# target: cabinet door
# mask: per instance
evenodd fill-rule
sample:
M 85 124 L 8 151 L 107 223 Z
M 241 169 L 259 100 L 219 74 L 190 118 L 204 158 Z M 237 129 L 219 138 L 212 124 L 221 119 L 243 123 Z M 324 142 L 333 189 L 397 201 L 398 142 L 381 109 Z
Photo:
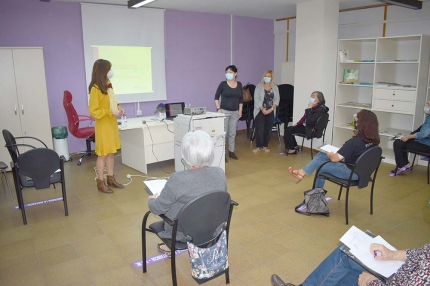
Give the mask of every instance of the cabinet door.
M 0 86 L 2 90 L 0 93 L 0 98 L 1 102 L 0 107 L 0 131 L 7 128 L 13 135 L 17 137 L 21 136 L 21 131 L 20 118 L 18 110 L 18 104 L 16 90 L 13 58 L 11 49 L 6 49 L 0 48 Z M 0 135 L 0 161 L 4 162 L 9 166 L 11 158 L 7 150 L 4 146 L 5 142 L 2 135 Z
M 23 136 L 30 136 L 35 137 L 43 141 L 48 147 L 52 149 L 52 139 L 50 121 L 44 65 L 43 50 L 40 48 L 13 48 L 13 54 L 18 100 L 21 119 L 21 127 Z M 38 147 L 42 146 L 37 144 L 34 140 L 30 140 L 25 143 Z

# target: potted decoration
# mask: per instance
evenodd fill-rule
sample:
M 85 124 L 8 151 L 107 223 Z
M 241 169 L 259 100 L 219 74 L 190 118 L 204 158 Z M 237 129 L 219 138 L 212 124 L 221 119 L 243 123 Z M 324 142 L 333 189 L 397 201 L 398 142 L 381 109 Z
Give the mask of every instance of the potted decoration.
M 157 114 L 158 112 L 159 117 L 164 119 L 165 117 L 166 119 L 166 111 L 165 104 L 161 103 L 159 103 L 155 110 L 154 114 Z

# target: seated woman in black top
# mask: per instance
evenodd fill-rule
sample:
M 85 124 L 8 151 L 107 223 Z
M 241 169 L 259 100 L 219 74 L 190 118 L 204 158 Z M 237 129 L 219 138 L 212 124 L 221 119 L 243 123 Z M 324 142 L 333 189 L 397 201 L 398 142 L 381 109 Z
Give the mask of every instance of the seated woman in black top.
M 323 164 L 328 161 L 332 161 L 324 165 L 320 170 L 321 173 L 326 173 L 334 175 L 339 178 L 348 179 L 351 173 L 351 169 L 346 165 L 338 162 L 344 159 L 345 163 L 354 164 L 360 155 L 372 147 L 379 144 L 380 141 L 379 136 L 378 120 L 376 116 L 373 112 L 366 110 L 361 110 L 357 115 L 357 135 L 345 142 L 343 146 L 339 149 L 337 153 L 329 153 L 319 152 L 303 169 L 295 170 L 289 166 L 289 173 L 296 177 L 296 183 L 300 182 L 306 174 L 309 176 Z M 324 187 L 325 180 L 321 178 L 317 178 L 315 187 Z M 358 180 L 358 176 L 354 173 L 351 179 L 354 180 Z
M 308 108 L 305 109 L 305 113 L 298 123 L 286 128 L 284 132 L 285 153 L 293 154 L 297 154 L 297 143 L 295 137 L 291 134 L 296 133 L 306 133 L 306 138 L 310 139 L 312 135 L 312 130 L 316 122 L 321 116 L 329 111 L 329 108 L 325 106 L 325 99 L 323 93 L 319 91 L 314 91 L 311 95 L 309 102 Z

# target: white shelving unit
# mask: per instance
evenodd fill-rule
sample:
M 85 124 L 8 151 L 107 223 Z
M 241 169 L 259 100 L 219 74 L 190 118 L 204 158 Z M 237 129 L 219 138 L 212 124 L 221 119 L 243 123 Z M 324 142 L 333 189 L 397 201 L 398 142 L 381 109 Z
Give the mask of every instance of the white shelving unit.
M 394 136 L 408 134 L 422 124 L 424 117 L 423 108 L 426 98 L 430 98 L 429 58 L 430 44 L 430 36 L 424 35 L 394 37 L 351 39 L 339 40 L 338 49 L 348 51 L 349 62 L 338 62 L 337 69 L 337 80 L 333 137 L 333 145 L 340 146 L 353 135 L 352 117 L 362 109 L 372 110 L 378 117 L 381 141 L 380 145 L 386 162 L 394 163 L 394 154 L 392 148 Z M 343 83 L 344 69 L 359 70 L 357 84 L 349 84 Z

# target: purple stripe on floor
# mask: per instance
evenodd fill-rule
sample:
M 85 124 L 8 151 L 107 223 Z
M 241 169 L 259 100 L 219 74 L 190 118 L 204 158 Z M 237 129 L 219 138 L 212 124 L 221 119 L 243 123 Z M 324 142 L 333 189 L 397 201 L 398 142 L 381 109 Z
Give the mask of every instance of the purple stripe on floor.
M 306 205 L 304 205 L 302 206 L 296 210 L 300 211 L 303 211 L 307 209 Z M 328 202 L 334 199 L 330 197 L 325 197 L 326 201 Z
M 24 207 L 29 207 L 37 205 L 45 204 L 47 203 L 54 202 L 62 200 L 62 197 L 58 198 L 56 198 L 42 201 L 26 204 L 24 204 Z M 20 207 L 18 206 L 14 206 L 14 209 L 18 209 Z
M 146 264 L 148 265 L 164 260 L 168 258 L 168 255 L 166 254 L 158 254 L 160 255 L 153 256 L 146 259 Z M 133 263 L 136 269 L 137 268 L 142 268 L 143 266 L 143 261 L 141 260 Z M 186 252 L 189 250 L 185 249 L 183 250 L 179 250 L 175 251 L 175 254 L 178 255 L 184 252 Z

